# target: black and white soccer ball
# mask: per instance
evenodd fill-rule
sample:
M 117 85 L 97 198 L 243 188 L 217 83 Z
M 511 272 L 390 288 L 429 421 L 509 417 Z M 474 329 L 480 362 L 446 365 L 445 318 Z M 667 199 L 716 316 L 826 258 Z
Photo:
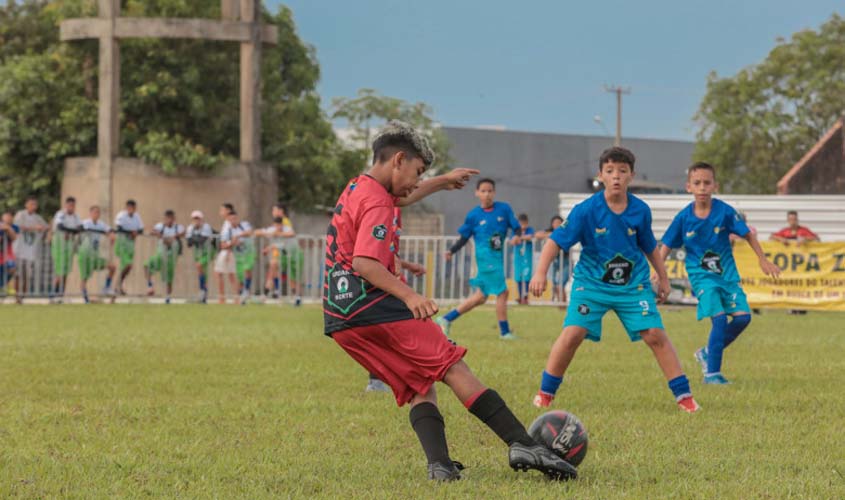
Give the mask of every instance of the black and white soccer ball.
M 529 435 L 537 442 L 551 449 L 564 460 L 576 467 L 583 461 L 586 455 L 588 446 L 588 435 L 584 426 L 576 416 L 568 412 L 560 410 L 555 410 L 546 413 L 535 419 L 528 430 Z

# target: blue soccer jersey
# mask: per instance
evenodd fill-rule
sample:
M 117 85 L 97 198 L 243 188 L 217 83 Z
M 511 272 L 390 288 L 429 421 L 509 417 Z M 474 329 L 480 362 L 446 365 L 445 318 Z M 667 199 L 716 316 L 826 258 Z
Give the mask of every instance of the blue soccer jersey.
M 731 233 L 744 237 L 749 232 L 749 228 L 734 208 L 720 200 L 713 198 L 710 214 L 704 219 L 695 216 L 693 202 L 678 213 L 662 238 L 663 244 L 670 248 L 684 247 L 686 253 L 685 265 L 693 289 L 697 290 L 710 285 L 736 284 L 741 280 L 733 257 L 731 242 L 729 237 Z
M 605 199 L 604 192 L 600 191 L 574 207 L 565 221 L 549 237 L 564 251 L 577 243 L 581 243 L 582 251 L 574 272 L 574 280 L 589 284 L 596 289 L 613 292 L 650 289 L 650 270 L 644 255 L 652 252 L 657 244 L 651 228 L 652 219 L 650 209 L 647 204 L 632 194 L 627 194 L 628 205 L 622 214 L 617 214 L 610 210 Z
M 521 228 L 509 204 L 496 201 L 490 209 L 483 209 L 480 205 L 474 208 L 467 214 L 464 224 L 457 230 L 463 238 L 475 238 L 475 257 L 479 272 L 498 270 L 504 268 L 503 252 L 509 229 L 514 232 Z

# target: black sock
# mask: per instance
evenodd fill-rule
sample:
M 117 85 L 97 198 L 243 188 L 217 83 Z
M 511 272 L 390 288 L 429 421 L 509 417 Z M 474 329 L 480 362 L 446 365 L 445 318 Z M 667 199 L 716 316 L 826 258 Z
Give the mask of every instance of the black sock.
M 445 424 L 442 416 L 437 407 L 431 403 L 426 402 L 418 404 L 411 408 L 409 416 L 411 424 L 419 439 L 427 458 L 429 464 L 437 462 L 446 464 L 450 464 L 451 460 L 449 456 L 445 433 Z
M 524 426 L 514 415 L 496 391 L 487 388 L 470 406 L 469 411 L 489 427 L 508 445 L 518 442 L 529 446 L 535 444 L 526 431 Z
M 373 374 L 374 373 L 369 373 L 369 380 L 380 380 L 377 375 Z

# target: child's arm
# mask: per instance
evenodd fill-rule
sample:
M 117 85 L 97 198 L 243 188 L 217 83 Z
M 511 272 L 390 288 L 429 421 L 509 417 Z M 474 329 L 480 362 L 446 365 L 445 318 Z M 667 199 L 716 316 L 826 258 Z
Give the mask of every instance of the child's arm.
M 773 264 L 765 255 L 754 233 L 749 231 L 744 237 L 748 242 L 754 252 L 757 255 L 760 267 L 764 274 L 774 277 L 778 277 L 781 271 L 779 267 Z
M 665 258 L 662 254 L 661 248 L 665 248 L 665 245 L 656 246 L 651 253 L 645 255 L 655 270 L 658 280 L 658 292 L 657 294 L 658 302 L 664 302 L 668 296 L 671 290 L 667 273 L 664 262 Z
M 353 258 L 353 269 L 372 285 L 402 300 L 414 315 L 414 319 L 425 319 L 437 313 L 438 307 L 435 302 L 420 295 L 390 272 L 377 260 L 366 257 L 359 256 Z
M 554 240 L 550 239 L 544 244 L 538 264 L 529 284 L 529 292 L 536 297 L 540 297 L 545 290 L 547 283 L 547 276 L 550 265 L 557 256 L 560 250 L 560 248 Z
M 427 179 L 421 182 L 417 188 L 407 197 L 401 198 L 397 201 L 396 205 L 402 207 L 410 205 L 424 198 L 429 195 L 441 190 L 447 190 L 462 189 L 473 175 L 480 174 L 479 170 L 464 168 L 456 168 L 445 174 Z

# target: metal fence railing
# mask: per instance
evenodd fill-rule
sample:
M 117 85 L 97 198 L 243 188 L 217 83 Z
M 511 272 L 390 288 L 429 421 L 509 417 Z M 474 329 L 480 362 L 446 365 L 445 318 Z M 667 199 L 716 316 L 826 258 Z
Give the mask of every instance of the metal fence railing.
M 80 300 L 83 296 L 83 283 L 91 301 L 161 301 L 168 297 L 178 301 L 198 302 L 204 298 L 209 302 L 296 301 L 315 302 L 321 299 L 325 257 L 325 236 L 304 235 L 284 239 L 257 236 L 245 239 L 236 248 L 221 250 L 215 236 L 198 246 L 189 244 L 184 238 L 165 244 L 161 239 L 148 235 L 138 235 L 133 243 L 125 234 L 109 235 L 89 235 L 84 233 L 57 240 L 40 239 L 33 259 L 16 259 L 12 269 L 4 272 L 0 289 L 0 299 L 17 296 L 22 299 Z M 457 302 L 471 293 L 470 279 L 475 273 L 472 241 L 448 261 L 444 253 L 458 238 L 450 236 L 404 236 L 400 245 L 400 258 L 425 266 L 427 273 L 419 277 L 406 273 L 407 283 L 420 294 L 445 302 Z M 550 276 L 549 287 L 568 281 L 572 265 L 553 266 L 558 277 Z M 506 244 L 504 253 L 507 276 L 512 279 L 514 247 Z M 543 241 L 533 243 L 532 261 L 536 263 Z M 242 289 L 248 275 L 252 276 L 245 294 Z M 207 292 L 200 290 L 202 274 Z M 1 240 L 0 253 L 8 244 Z M 545 300 L 553 298 L 548 290 Z M 10 257 L 3 260 L 5 267 Z

